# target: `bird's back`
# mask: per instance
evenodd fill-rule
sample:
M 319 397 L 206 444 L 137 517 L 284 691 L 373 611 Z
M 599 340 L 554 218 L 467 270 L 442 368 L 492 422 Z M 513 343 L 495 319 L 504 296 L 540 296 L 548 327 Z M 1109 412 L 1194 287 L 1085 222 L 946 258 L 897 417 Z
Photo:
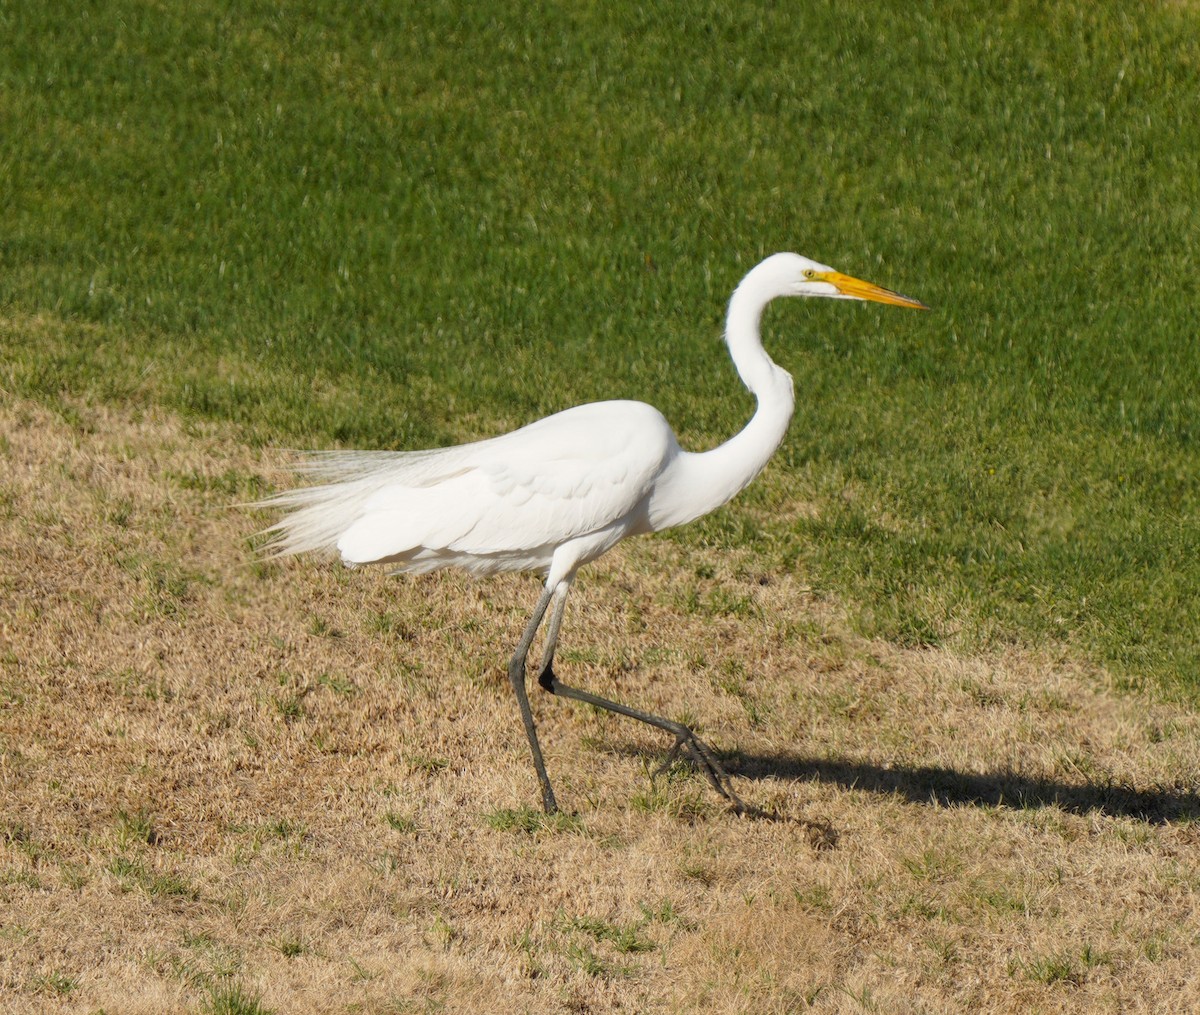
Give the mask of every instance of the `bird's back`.
M 312 457 L 302 468 L 330 482 L 281 494 L 268 503 L 290 510 L 272 529 L 274 553 L 285 554 L 336 549 L 348 563 L 391 562 L 400 570 L 421 571 L 456 565 L 480 574 L 504 570 L 547 570 L 556 548 L 578 540 L 581 553 L 597 555 L 622 536 L 645 529 L 645 504 L 658 476 L 680 450 L 668 425 L 658 410 L 641 402 L 613 401 L 577 406 L 498 437 L 466 445 L 418 452 L 334 452 Z

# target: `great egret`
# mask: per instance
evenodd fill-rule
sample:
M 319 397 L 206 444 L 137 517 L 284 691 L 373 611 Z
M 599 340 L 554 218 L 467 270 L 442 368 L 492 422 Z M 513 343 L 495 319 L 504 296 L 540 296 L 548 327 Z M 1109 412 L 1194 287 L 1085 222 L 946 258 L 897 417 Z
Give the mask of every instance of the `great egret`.
M 801 296 L 873 301 L 923 309 L 921 302 L 846 275 L 794 253 L 780 253 L 763 260 L 744 277 L 729 302 L 725 336 L 736 371 L 759 403 L 752 419 L 740 433 L 710 452 L 684 451 L 660 411 L 637 401 L 607 401 L 573 407 L 498 437 L 448 448 L 407 452 L 335 452 L 312 455 L 299 467 L 325 483 L 279 493 L 261 504 L 289 512 L 266 531 L 273 536 L 266 552 L 279 556 L 334 549 L 348 565 L 391 564 L 397 571 L 417 573 L 455 566 L 481 576 L 508 570 L 544 573 L 546 582 L 507 668 L 531 750 L 546 813 L 557 811 L 526 692 L 527 654 L 548 613 L 547 637 L 537 681 L 544 690 L 642 721 L 671 733 L 676 739 L 664 767 L 684 750 L 738 813 L 745 809 L 714 753 L 686 726 L 563 684 L 551 668 L 568 593 L 580 567 L 604 554 L 623 538 L 687 523 L 725 504 L 753 480 L 780 444 L 794 410 L 793 378 L 769 358 L 760 342 L 759 325 L 764 307 L 776 297 Z

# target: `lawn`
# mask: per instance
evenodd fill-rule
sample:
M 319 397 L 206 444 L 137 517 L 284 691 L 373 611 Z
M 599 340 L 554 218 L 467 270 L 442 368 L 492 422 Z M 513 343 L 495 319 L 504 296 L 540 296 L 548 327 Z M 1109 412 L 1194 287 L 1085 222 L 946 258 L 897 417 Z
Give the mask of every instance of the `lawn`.
M 685 16 L 608 4 L 572 5 L 527 20 L 519 6 L 356 13 L 337 5 L 129 4 L 76 8 L 20 4 L 2 7 L 5 229 L 0 254 L 8 387 L 50 399 L 65 391 L 119 403 L 150 403 L 239 424 L 249 439 L 274 443 L 414 447 L 478 437 L 589 398 L 638 397 L 659 405 L 693 447 L 721 440 L 750 413 L 717 341 L 724 302 L 739 277 L 761 254 L 792 248 L 923 298 L 936 312 L 921 318 L 843 306 L 787 307 L 769 315 L 769 345 L 797 378 L 801 412 L 770 480 L 724 516 L 679 538 L 734 546 L 752 538 L 768 558 L 854 606 L 863 632 L 911 643 L 972 646 L 1062 641 L 1128 679 L 1194 688 L 1199 639 L 1196 507 L 1198 365 L 1194 305 L 1200 136 L 1190 128 L 1200 91 L 1194 13 L 1188 5 L 880 6 L 854 13 L 829 2 L 770 13 L 700 4 Z M 819 508 L 798 521 L 779 509 L 795 499 Z
M 1200 231 L 1200 42 L 1195 4 L 1014 3 L 731 5 L 386 5 L 132 2 L 61 5 L 0 1 L 0 393 L 6 402 L 0 518 L 11 559 L 0 603 L 0 934 L 23 945 L 0 971 L 14 1004 L 123 1012 L 137 993 L 201 1010 L 388 1010 L 423 996 L 456 1010 L 504 981 L 528 1008 L 844 1010 L 1116 1010 L 1139 980 L 1184 1009 L 1196 906 L 1194 708 L 1200 688 L 1200 371 L 1195 292 Z M 416 448 L 480 438 L 587 399 L 637 397 L 660 407 L 689 448 L 715 445 L 753 412 L 718 339 L 728 293 L 760 256 L 790 248 L 925 301 L 928 315 L 814 300 L 772 307 L 763 323 L 768 350 L 796 376 L 798 415 L 773 465 L 733 504 L 698 524 L 627 548 L 581 579 L 561 657 L 601 691 L 614 679 L 629 700 L 694 715 L 786 823 L 728 825 L 684 772 L 656 790 L 642 777 L 663 745 L 561 708 L 549 724 L 579 825 L 538 825 L 520 737 L 498 674 L 537 588 L 531 581 L 398 583 L 315 565 L 255 567 L 249 533 L 268 520 L 227 511 L 286 480 L 280 447 Z M 339 980 L 358 941 L 381 964 L 400 947 L 420 959 L 389 973 Z M 783 945 L 751 941 L 741 905 L 768 898 Z M 583 863 L 610 875 L 606 890 L 572 910 L 569 867 Z M 81 925 L 107 905 L 120 915 L 72 944 L 50 909 Z M 1140 904 L 1123 912 L 1096 885 L 1133 877 Z M 503 891 L 495 856 L 542 860 Z M 169 936 L 165 950 L 119 929 L 140 922 Z M 106 966 L 105 940 L 130 949 L 129 967 Z M 780 859 L 777 874 L 754 874 L 755 851 Z M 471 782 L 471 750 L 486 760 L 487 779 Z M 138 487 L 116 482 L 142 456 Z M 355 907 L 377 922 L 356 939 Z M 797 927 L 831 943 L 822 958 Z M 973 857 L 1000 850 L 991 875 Z
M 1189 1011 L 1197 1009 L 1200 718 L 1190 709 L 1126 689 L 1068 654 L 1018 649 L 977 656 L 865 638 L 796 576 L 762 571 L 757 554 L 641 539 L 590 567 L 569 607 L 559 665 L 581 685 L 693 723 L 724 755 L 741 797 L 774 819 L 736 818 L 695 772 L 679 767 L 652 783 L 669 738 L 539 693 L 533 701 L 563 814 L 545 819 L 504 664 L 538 584 L 527 576 L 481 582 L 444 574 L 404 581 L 317 563 L 250 564 L 244 546 L 245 519 L 225 505 L 283 477 L 225 429 L 151 412 L 78 407 L 70 419 L 24 399 L 4 408 L 0 534 L 6 614 L 0 632 L 0 999 L 6 1012 L 232 1015 L 295 1012 L 894 1012 Z

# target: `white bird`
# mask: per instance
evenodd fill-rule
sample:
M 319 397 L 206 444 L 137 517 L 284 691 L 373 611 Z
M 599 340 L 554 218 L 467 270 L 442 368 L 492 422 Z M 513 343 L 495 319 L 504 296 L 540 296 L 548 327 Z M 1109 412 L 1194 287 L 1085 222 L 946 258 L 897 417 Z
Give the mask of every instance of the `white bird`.
M 335 550 L 348 565 L 385 564 L 411 574 L 456 566 L 480 577 L 507 570 L 543 573 L 545 585 L 509 665 L 509 675 L 525 727 L 547 814 L 557 810 L 526 692 L 526 659 L 536 634 L 548 614 L 548 630 L 537 682 L 543 689 L 645 722 L 674 734 L 675 743 L 663 768 L 683 749 L 738 813 L 746 810 L 712 751 L 686 726 L 565 685 L 554 675 L 552 664 L 567 596 L 578 570 L 628 536 L 659 531 L 694 520 L 724 505 L 759 474 L 783 439 L 794 409 L 793 379 L 762 348 L 759 326 L 764 307 L 777 297 L 798 296 L 864 300 L 925 309 L 919 301 L 848 276 L 793 252 L 765 258 L 743 278 L 729 302 L 725 336 L 736 371 L 759 404 L 743 431 L 711 451 L 696 453 L 683 450 L 661 412 L 637 401 L 606 401 L 573 407 L 495 438 L 447 448 L 407 452 L 331 452 L 312 455 L 299 468 L 325 483 L 280 493 L 258 505 L 289 512 L 270 528 L 266 553 L 278 556 Z

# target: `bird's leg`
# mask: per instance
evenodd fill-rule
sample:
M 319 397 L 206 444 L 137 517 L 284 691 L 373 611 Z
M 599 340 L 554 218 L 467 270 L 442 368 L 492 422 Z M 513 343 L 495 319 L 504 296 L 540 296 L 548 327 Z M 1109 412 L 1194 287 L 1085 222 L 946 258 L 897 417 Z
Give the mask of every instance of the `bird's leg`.
M 552 694 L 584 702 L 605 710 L 629 717 L 671 733 L 677 738 L 663 765 L 655 772 L 655 776 L 667 769 L 684 749 L 705 775 L 714 789 L 729 802 L 736 813 L 749 813 L 748 809 L 733 789 L 730 778 L 716 758 L 712 750 L 688 727 L 683 724 L 606 699 L 586 691 L 563 684 L 553 672 L 552 663 L 564 611 L 568 587 L 565 583 L 556 590 L 553 609 L 549 623 L 546 646 L 538 679 L 540 687 Z
M 555 588 L 547 629 L 546 642 L 543 649 L 539 677 L 540 683 L 543 675 L 550 670 L 564 616 L 567 594 L 570 588 L 569 582 L 562 582 Z
M 509 666 L 509 677 L 515 693 L 529 742 L 536 772 L 541 786 L 544 808 L 547 814 L 554 814 L 558 808 L 545 766 L 526 690 L 526 660 L 535 635 L 544 617 L 553 593 L 548 587 L 541 594 Z
M 551 693 L 590 704 L 599 708 L 629 717 L 671 733 L 677 738 L 666 761 L 655 774 L 667 768 L 684 748 L 715 791 L 728 801 L 738 814 L 749 810 L 734 790 L 729 776 L 712 751 L 691 729 L 683 724 L 606 699 L 583 690 L 566 685 L 557 679 L 551 668 L 547 666 L 539 678 L 540 685 Z

